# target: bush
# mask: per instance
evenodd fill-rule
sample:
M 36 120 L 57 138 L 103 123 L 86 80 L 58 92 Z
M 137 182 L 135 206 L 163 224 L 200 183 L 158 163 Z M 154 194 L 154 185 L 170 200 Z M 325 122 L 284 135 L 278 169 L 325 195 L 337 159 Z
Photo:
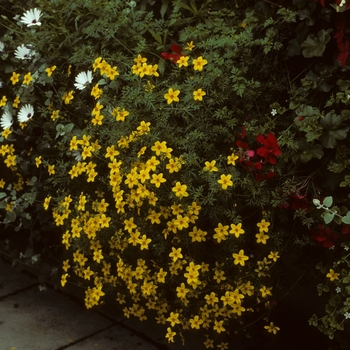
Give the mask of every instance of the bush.
M 344 78 L 349 69 L 345 57 L 347 29 L 344 13 L 315 2 L 295 1 L 293 7 L 248 1 L 220 6 L 215 2 L 200 2 L 102 1 L 99 7 L 92 1 L 34 0 L 31 8 L 41 9 L 40 17 L 27 12 L 29 27 L 22 15 L 27 9 L 12 6 L 1 19 L 4 28 L 1 71 L 3 79 L 1 155 L 4 161 L 1 208 L 5 209 L 3 224 L 32 229 L 27 253 L 21 255 L 33 262 L 50 248 L 63 262 L 60 284 L 72 281 L 84 284 L 87 309 L 99 304 L 106 294 L 114 295 L 127 318 L 133 315 L 144 321 L 153 313 L 157 322 L 165 325 L 165 336 L 170 341 L 188 329 L 205 329 L 205 347 L 210 347 L 213 341 L 225 342 L 229 330 L 245 330 L 250 323 L 265 317 L 264 329 L 275 334 L 279 330 L 273 317 L 275 304 L 296 282 L 287 279 L 281 288 L 281 274 L 302 274 L 302 269 L 289 267 L 293 254 L 316 265 L 320 249 L 335 247 L 320 268 L 324 278 L 336 281 L 342 276 L 338 305 L 347 295 L 347 256 L 343 250 L 348 248 L 348 181 L 347 146 L 350 82 Z M 347 318 L 347 306 L 339 308 L 339 322 L 328 305 L 332 318 L 318 326 L 317 315 L 310 321 L 331 337 Z M 344 265 L 342 272 L 326 272 L 334 260 Z M 334 196 L 335 206 L 329 205 L 322 200 L 327 196 Z M 331 41 L 335 29 L 337 40 Z

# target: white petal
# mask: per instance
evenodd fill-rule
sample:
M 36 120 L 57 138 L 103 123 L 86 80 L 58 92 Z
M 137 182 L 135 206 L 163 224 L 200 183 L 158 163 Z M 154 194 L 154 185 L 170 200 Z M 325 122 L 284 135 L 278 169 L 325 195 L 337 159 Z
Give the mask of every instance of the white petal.
M 3 129 L 6 129 L 10 127 L 13 123 L 13 119 L 11 113 L 8 112 L 4 112 L 0 120 L 0 124 Z

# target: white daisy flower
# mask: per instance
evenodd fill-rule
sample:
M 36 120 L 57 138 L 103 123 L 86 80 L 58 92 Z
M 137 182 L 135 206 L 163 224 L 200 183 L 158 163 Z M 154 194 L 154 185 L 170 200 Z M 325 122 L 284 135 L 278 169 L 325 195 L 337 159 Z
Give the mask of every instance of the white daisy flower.
M 18 114 L 18 121 L 22 123 L 24 123 L 26 122 L 33 117 L 34 113 L 34 109 L 32 105 L 28 104 L 27 104 L 22 107 L 21 108 Z
M 79 73 L 75 79 L 76 83 L 74 84 L 76 88 L 80 90 L 84 90 L 87 85 L 92 82 L 92 71 L 86 71 L 88 72 L 83 72 Z
M 21 22 L 27 25 L 28 27 L 36 25 L 40 27 L 41 23 L 39 20 L 40 20 L 41 12 L 39 9 L 35 8 L 33 9 L 27 10 L 21 18 Z
M 0 41 L 0 54 L 4 52 L 4 47 L 5 47 L 4 43 Z
M 6 111 L 7 112 L 4 112 L 0 120 L 0 124 L 1 126 L 4 130 L 8 128 L 10 128 L 13 123 L 13 118 L 10 112 Z
M 29 48 L 27 48 L 23 43 L 22 45 L 17 47 L 15 51 L 15 57 L 18 59 L 24 60 L 25 59 L 31 59 L 34 55 L 36 52 L 33 50 Z

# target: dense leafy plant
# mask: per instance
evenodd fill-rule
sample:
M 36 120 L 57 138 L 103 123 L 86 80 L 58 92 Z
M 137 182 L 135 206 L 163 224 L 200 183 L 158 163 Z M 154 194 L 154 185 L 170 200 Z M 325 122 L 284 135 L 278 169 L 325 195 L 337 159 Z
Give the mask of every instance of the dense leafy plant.
M 306 249 L 332 248 L 339 258 L 325 259 L 326 270 L 330 261 L 348 261 L 343 248 L 348 246 L 348 231 L 340 237 L 338 221 L 324 227 L 322 213 L 312 205 L 312 199 L 320 200 L 331 194 L 338 209 L 327 210 L 345 216 L 350 209 L 347 192 L 336 189 L 348 186 L 347 150 L 350 83 L 344 76 L 349 70 L 347 63 L 348 27 L 344 14 L 348 4 L 339 1 L 334 8 L 323 2 L 293 1 L 293 7 L 261 1 L 216 2 L 212 1 L 100 1 L 100 7 L 93 1 L 34 0 L 30 12 L 17 6 L 6 9 L 2 17 L 1 70 L 3 82 L 1 155 L 4 162 L 1 183 L 0 208 L 5 209 L 2 224 L 31 228 L 29 251 L 21 255 L 35 264 L 39 255 L 34 240 L 42 242 L 40 254 L 53 247 L 63 260 L 63 273 L 58 277 L 62 286 L 69 282 L 80 283 L 86 288 L 85 303 L 88 308 L 98 305 L 107 293 L 115 296 L 126 317 L 135 316 L 144 321 L 153 312 L 158 323 L 166 325 L 165 337 L 170 341 L 188 329 L 204 329 L 206 337 L 205 347 L 212 347 L 215 340 L 225 349 L 229 329 L 249 331 L 249 325 L 261 318 L 266 318 L 265 330 L 275 334 L 279 330 L 273 318 L 275 302 L 295 283 L 288 281 L 279 291 L 280 275 L 290 270 L 289 258 L 298 251 L 302 261 Z M 325 317 L 321 330 L 331 337 L 340 323 Z M 327 277 L 335 281 L 339 275 L 332 270 Z M 342 283 L 347 283 L 345 266 Z

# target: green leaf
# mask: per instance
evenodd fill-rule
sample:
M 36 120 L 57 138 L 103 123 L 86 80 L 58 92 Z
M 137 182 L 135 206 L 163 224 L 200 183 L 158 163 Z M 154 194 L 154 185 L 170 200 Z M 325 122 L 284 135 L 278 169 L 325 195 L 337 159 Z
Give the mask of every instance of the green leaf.
M 287 47 L 287 52 L 289 57 L 291 57 L 296 55 L 300 55 L 301 49 L 300 43 L 295 39 L 292 39 L 289 43 Z
M 332 206 L 333 202 L 333 198 L 330 196 L 326 197 L 323 201 L 323 205 L 329 208 L 330 207 Z
M 305 41 L 301 43 L 302 52 L 303 56 L 307 58 L 316 57 L 321 57 L 324 51 L 325 51 L 326 45 L 329 41 L 331 37 L 329 33 L 332 32 L 332 29 L 325 30 L 323 29 L 318 32 L 318 36 L 317 37 L 313 34 L 311 34 L 307 37 Z
M 4 192 L 0 192 L 0 199 L 5 197 L 8 195 Z
M 323 117 L 320 121 L 320 123 L 325 129 L 330 130 L 335 130 L 341 125 L 342 121 L 342 119 L 340 115 L 336 115 L 335 113 L 327 113 L 325 117 Z
M 350 277 L 346 277 L 342 279 L 342 282 L 346 284 L 350 283 Z
M 345 215 L 342 219 L 342 222 L 346 224 L 350 224 L 350 211 L 348 211 L 346 215 L 346 217 Z
M 327 225 L 328 224 L 332 221 L 334 217 L 334 213 L 326 212 L 324 215 L 324 221 Z

